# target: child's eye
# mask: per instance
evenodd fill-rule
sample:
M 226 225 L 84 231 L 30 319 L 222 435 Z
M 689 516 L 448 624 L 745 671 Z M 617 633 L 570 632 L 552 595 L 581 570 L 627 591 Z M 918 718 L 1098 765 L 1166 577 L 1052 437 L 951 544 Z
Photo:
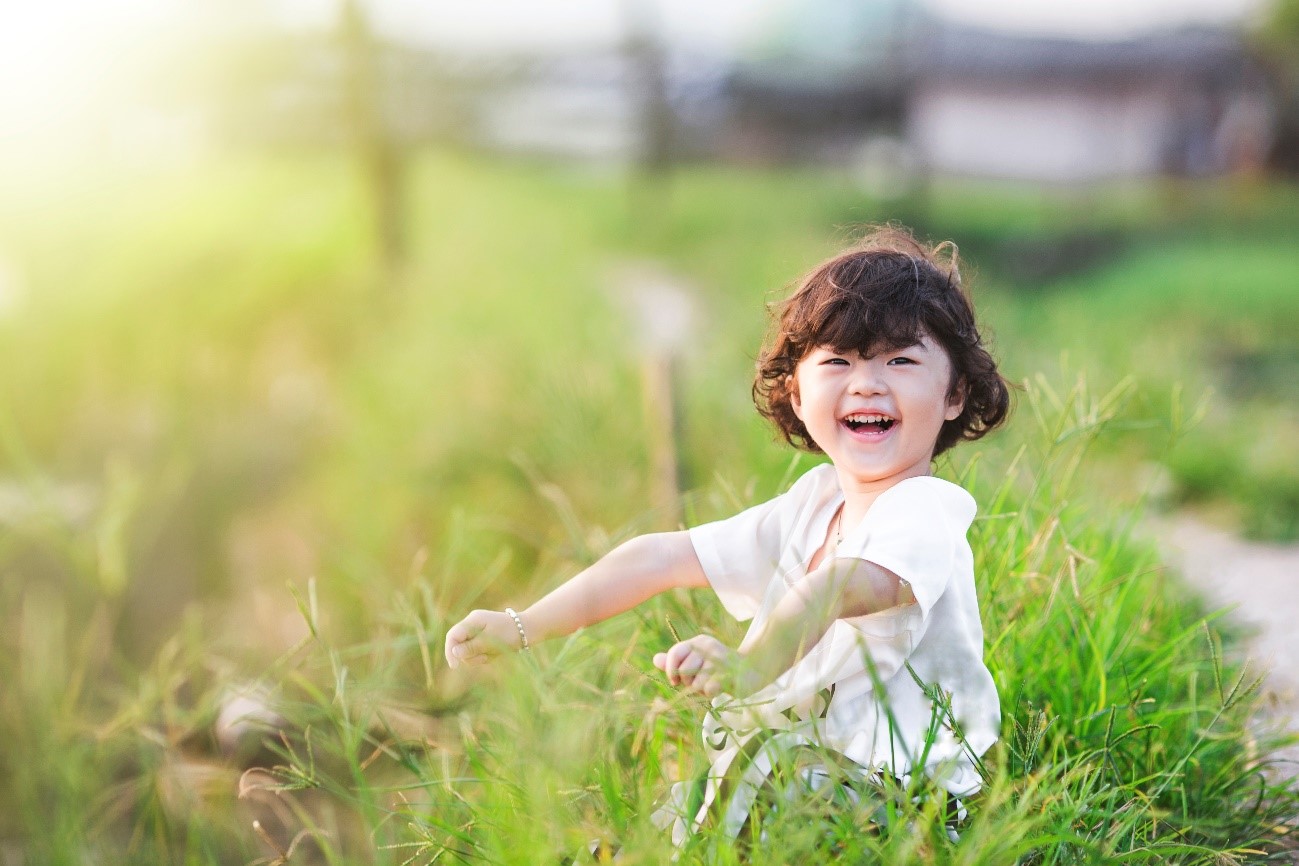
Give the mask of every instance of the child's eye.
M 905 365 L 918 363 L 913 359 L 906 356 L 900 356 L 892 358 L 888 362 L 889 365 Z
M 822 363 L 829 365 L 846 365 L 849 363 L 846 358 L 838 357 L 831 357 L 824 360 Z

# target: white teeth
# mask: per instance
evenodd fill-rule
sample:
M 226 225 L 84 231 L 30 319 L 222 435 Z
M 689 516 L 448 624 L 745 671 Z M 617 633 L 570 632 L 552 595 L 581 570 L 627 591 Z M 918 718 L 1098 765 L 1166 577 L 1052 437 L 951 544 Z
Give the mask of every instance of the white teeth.
M 857 413 L 845 417 L 844 421 L 858 423 L 881 423 L 892 420 L 890 417 L 879 414 L 865 414 Z

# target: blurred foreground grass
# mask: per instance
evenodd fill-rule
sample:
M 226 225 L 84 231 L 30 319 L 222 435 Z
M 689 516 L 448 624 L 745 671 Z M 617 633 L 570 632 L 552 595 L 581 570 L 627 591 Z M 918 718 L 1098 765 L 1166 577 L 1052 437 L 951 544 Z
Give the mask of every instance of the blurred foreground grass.
M 689 518 L 707 520 L 774 493 L 792 466 L 750 407 L 747 378 L 765 323 L 761 304 L 848 236 L 852 224 L 896 218 L 963 245 L 982 312 L 1011 376 L 1035 383 L 1010 432 L 960 453 L 946 473 L 970 474 L 985 515 L 976 532 L 991 656 L 1008 716 L 981 819 L 955 849 L 924 834 L 892 839 L 892 855 L 956 862 L 1102 862 L 1111 856 L 1214 862 L 1212 852 L 1270 841 L 1291 795 L 1261 789 L 1257 808 L 1246 794 L 1265 749 L 1244 726 L 1249 707 L 1216 666 L 1201 614 L 1129 534 L 1149 496 L 1208 500 L 1262 535 L 1299 532 L 1293 382 L 1299 194 L 1280 186 L 1170 186 L 1068 194 L 937 186 L 921 200 L 882 206 L 825 174 L 688 169 L 657 190 L 606 176 L 429 154 L 414 173 L 412 261 L 395 279 L 376 267 L 368 243 L 363 190 L 336 157 L 232 160 L 186 171 L 77 177 L 0 203 L 0 506 L 0 674 L 7 685 L 0 708 L 0 852 L 9 861 L 244 862 L 271 852 L 248 828 L 255 813 L 272 834 L 313 826 L 329 832 L 294 856 L 345 862 L 424 862 L 444 848 L 515 863 L 611 829 L 643 843 L 642 862 L 660 862 L 645 818 L 666 774 L 690 768 L 697 712 L 643 675 L 670 608 L 677 623 L 715 628 L 719 612 L 701 599 L 673 599 L 550 651 L 541 671 L 503 673 L 502 687 L 468 697 L 437 660 L 443 626 L 470 606 L 530 598 L 623 537 L 667 522 L 651 509 L 635 335 L 612 275 L 623 262 L 652 259 L 693 284 L 697 322 L 678 365 Z M 258 754 L 244 741 L 217 742 L 217 713 L 242 690 L 289 719 L 287 739 Z M 235 801 L 237 767 L 257 763 L 295 769 L 245 779 L 248 797 Z M 808 838 L 769 854 L 789 863 Z M 640 720 L 657 697 L 663 713 Z

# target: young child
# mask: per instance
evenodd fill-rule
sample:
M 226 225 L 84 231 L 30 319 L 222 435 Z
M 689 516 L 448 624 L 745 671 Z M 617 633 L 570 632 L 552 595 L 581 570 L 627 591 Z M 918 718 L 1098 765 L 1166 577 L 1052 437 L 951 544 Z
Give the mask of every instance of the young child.
M 1005 420 L 1010 390 L 981 340 L 950 243 L 930 250 L 902 229 L 876 228 L 857 244 L 814 268 L 775 311 L 775 334 L 760 356 L 753 392 L 756 406 L 792 445 L 829 457 L 775 498 L 722 521 L 630 539 L 524 611 L 473 611 L 446 634 L 448 664 L 476 664 L 606 619 L 673 587 L 712 588 L 729 613 L 752 624 L 738 649 L 704 633 L 681 641 L 653 658 L 671 684 L 714 698 L 702 730 L 712 769 L 702 785 L 679 784 L 659 816 L 679 845 L 703 825 L 740 834 L 756 804 L 771 801 L 774 771 L 798 751 L 816 757 L 799 761 L 799 777 L 811 791 L 854 790 L 892 778 L 907 785 L 918 772 L 949 794 L 949 807 L 981 788 L 978 758 L 998 737 L 1000 714 L 997 690 L 985 665 L 971 551 L 965 535 L 977 508 L 966 490 L 930 475 L 933 459 L 963 439 L 977 439 Z

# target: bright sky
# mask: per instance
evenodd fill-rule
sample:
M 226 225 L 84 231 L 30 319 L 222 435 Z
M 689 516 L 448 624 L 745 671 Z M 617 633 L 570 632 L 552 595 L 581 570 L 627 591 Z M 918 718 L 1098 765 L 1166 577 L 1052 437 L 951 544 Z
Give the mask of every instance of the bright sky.
M 254 26 L 326 27 L 335 19 L 341 0 L 139 0 L 0 0 L 0 139 L 44 125 L 56 136 L 70 118 L 109 112 L 131 88 L 132 61 L 177 41 L 177 26 L 193 33 L 212 33 L 214 23 L 228 24 L 230 19 Z M 726 51 L 741 42 L 764 10 L 781 3 L 858 3 L 866 0 L 516 0 L 365 0 L 384 32 L 420 42 L 458 44 L 472 47 L 610 43 L 626 32 L 627 16 L 653 10 L 665 32 L 675 40 Z M 1124 36 L 1143 29 L 1189 21 L 1242 22 L 1269 0 L 1089 0 L 1075 3 L 1052 0 L 923 0 L 931 9 L 954 18 L 995 28 L 1099 38 Z
M 666 30 L 688 40 L 721 47 L 732 46 L 765 11 L 782 0 L 569 0 L 476 0 L 472 2 L 430 2 L 426 0 L 377 0 L 374 4 L 393 32 L 435 42 L 454 41 L 480 44 L 578 42 L 616 38 L 630 9 L 655 8 Z M 1149 28 L 1190 21 L 1224 23 L 1240 22 L 1261 8 L 1267 0 L 1089 0 L 1077 3 L 1054 0 L 922 0 L 922 4 L 945 16 L 997 29 L 1098 38 L 1122 37 Z M 338 0 L 279 0 L 288 14 L 320 15 Z
M 0 145 L 7 136 L 46 128 L 53 136 L 67 131 L 69 118 L 95 116 L 119 110 L 146 67 L 142 62 L 151 50 L 158 50 L 183 26 L 192 30 L 206 19 L 183 7 L 183 0 L 0 0 Z

